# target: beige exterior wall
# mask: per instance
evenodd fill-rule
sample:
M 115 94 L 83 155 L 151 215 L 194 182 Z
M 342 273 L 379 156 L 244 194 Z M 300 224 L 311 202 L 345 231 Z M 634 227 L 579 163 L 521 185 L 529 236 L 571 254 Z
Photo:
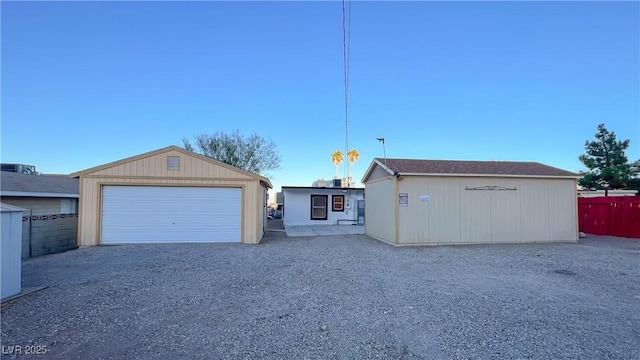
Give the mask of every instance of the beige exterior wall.
M 65 201 L 70 202 L 71 213 L 77 213 L 78 198 L 49 198 L 27 197 L 2 197 L 1 201 L 8 204 L 24 208 L 32 211 L 32 215 L 36 215 L 59 214 L 61 209 L 61 201 Z M 24 214 L 29 214 L 29 211 L 25 211 Z
M 260 190 L 261 194 L 260 196 L 261 200 L 261 206 L 258 210 L 258 215 L 257 215 L 259 220 L 258 229 L 259 238 L 261 239 L 264 235 L 267 213 L 267 206 L 268 196 L 266 188 L 262 187 Z
M 258 244 L 263 234 L 261 223 L 261 216 L 263 209 L 262 194 L 265 188 L 260 184 L 260 180 L 226 167 L 174 150 L 170 150 L 165 152 L 153 154 L 145 157 L 135 157 L 126 162 L 80 175 L 80 201 L 78 235 L 78 246 L 85 246 L 96 245 L 100 243 L 102 187 L 106 185 L 176 186 L 188 187 L 199 186 L 238 187 L 242 189 L 242 242 L 249 244 Z M 180 158 L 180 168 L 176 170 L 167 170 L 168 156 L 176 156 Z
M 367 182 L 365 190 L 365 233 L 370 236 L 387 243 L 395 244 L 396 240 L 396 214 L 397 208 L 396 177 L 387 177 L 380 179 Z
M 108 177 L 119 177 L 123 176 L 132 177 L 140 176 L 147 177 L 151 176 L 165 178 L 209 179 L 214 178 L 221 180 L 228 179 L 236 180 L 241 179 L 255 180 L 254 178 L 236 171 L 230 168 L 219 166 L 194 156 L 188 156 L 181 152 L 174 150 L 168 151 L 140 158 L 135 157 L 130 161 L 99 170 L 86 175 Z M 168 170 L 168 157 L 175 156 L 180 157 L 180 165 L 178 170 Z
M 390 173 L 385 170 L 376 164 L 374 168 L 369 176 L 367 180 L 367 182 L 369 182 L 380 179 L 390 176 Z
M 409 199 L 408 207 L 400 207 L 398 224 L 399 244 L 441 244 L 539 242 L 562 241 L 577 241 L 577 203 L 575 179 L 508 178 L 496 177 L 446 177 L 404 176 L 399 179 L 399 193 L 408 193 Z M 465 190 L 465 187 L 480 187 L 493 186 L 516 187 L 518 190 Z M 367 185 L 367 202 L 376 197 L 370 195 L 374 190 Z M 429 195 L 429 201 L 425 202 L 420 200 L 420 195 Z M 367 223 L 372 219 L 367 216 Z M 392 192 L 391 188 L 384 191 Z

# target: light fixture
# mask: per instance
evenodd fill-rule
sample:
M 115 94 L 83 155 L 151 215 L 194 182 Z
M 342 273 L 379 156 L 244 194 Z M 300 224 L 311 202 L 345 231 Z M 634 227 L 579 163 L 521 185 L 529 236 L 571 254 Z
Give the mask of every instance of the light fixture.
M 383 150 L 384 160 L 385 168 L 387 165 L 386 158 L 386 154 L 385 141 L 384 137 L 380 137 L 382 138 L 375 138 L 380 142 L 381 142 L 383 146 Z

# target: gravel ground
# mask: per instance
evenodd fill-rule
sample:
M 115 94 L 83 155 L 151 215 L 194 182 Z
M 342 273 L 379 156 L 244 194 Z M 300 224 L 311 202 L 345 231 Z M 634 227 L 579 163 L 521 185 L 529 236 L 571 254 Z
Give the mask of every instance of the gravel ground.
M 397 359 L 401 358 L 452 359 L 530 358 L 537 359 L 640 359 L 640 240 L 597 237 L 583 239 L 577 244 L 545 244 L 394 248 L 364 236 L 286 238 L 282 232 L 269 232 L 260 246 L 232 244 L 141 245 L 91 247 L 23 261 L 23 286 L 49 285 L 47 289 L 2 305 L 1 334 L 4 358 L 26 358 L 8 355 L 9 346 L 45 345 L 48 353 L 40 358 L 67 359 L 216 359 L 220 358 Z M 555 272 L 562 269 L 573 271 L 574 275 Z

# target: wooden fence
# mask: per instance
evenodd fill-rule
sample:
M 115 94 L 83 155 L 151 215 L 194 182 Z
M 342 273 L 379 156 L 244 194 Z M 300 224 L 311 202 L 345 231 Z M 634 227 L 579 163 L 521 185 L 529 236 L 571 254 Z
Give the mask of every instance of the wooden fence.
M 640 196 L 620 196 L 618 197 L 608 197 L 578 198 L 579 227 L 580 231 L 588 234 L 601 235 L 607 235 L 632 238 L 640 238 Z

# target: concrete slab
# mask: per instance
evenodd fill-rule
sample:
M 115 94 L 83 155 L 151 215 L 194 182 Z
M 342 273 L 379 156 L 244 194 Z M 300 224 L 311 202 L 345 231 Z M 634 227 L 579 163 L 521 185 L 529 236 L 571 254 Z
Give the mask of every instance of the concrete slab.
M 298 226 L 287 226 L 286 229 L 287 236 L 292 237 L 324 236 L 347 235 L 354 235 L 365 234 L 364 226 L 344 225 L 300 225 Z

